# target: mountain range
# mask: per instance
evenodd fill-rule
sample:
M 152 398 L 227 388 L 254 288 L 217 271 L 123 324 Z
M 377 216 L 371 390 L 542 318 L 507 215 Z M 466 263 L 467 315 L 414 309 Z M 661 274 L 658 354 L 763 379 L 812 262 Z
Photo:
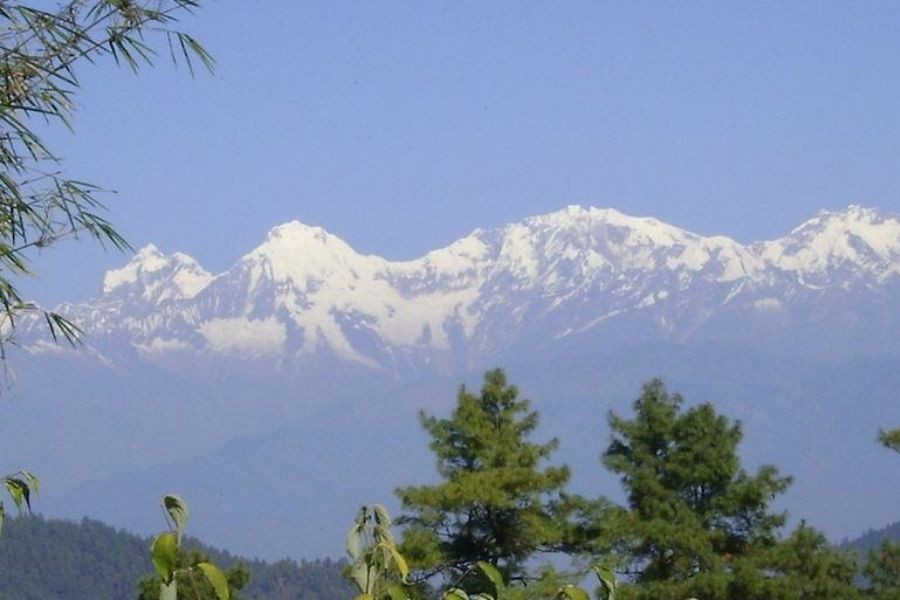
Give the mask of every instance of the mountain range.
M 780 239 L 744 244 L 723 236 L 704 237 L 650 218 L 629 217 L 615 210 L 574 206 L 492 230 L 481 230 L 419 258 L 400 262 L 360 253 L 328 231 L 294 221 L 272 228 L 265 240 L 222 273 L 212 275 L 188 255 L 145 246 L 124 266 L 106 273 L 97 297 L 56 308 L 84 329 L 84 345 L 73 350 L 50 341 L 40 319 L 21 320 L 16 331 L 20 349 L 9 356 L 15 380 L 0 443 L 4 454 L 41 473 L 55 492 L 43 505 L 49 514 L 70 517 L 90 516 L 145 532 L 154 518 L 139 517 L 136 506 L 176 486 L 211 516 L 196 525 L 214 544 L 267 557 L 308 557 L 339 552 L 342 529 L 358 503 L 388 500 L 392 487 L 433 478 L 425 438 L 416 425 L 416 410 L 446 411 L 460 382 L 477 386 L 480 370 L 505 365 L 545 418 L 540 435 L 558 435 L 582 489 L 615 495 L 615 481 L 600 472 L 597 460 L 605 439 L 605 411 L 626 410 L 643 380 L 660 375 L 692 401 L 713 401 L 723 412 L 744 420 L 749 463 L 776 462 L 798 478 L 785 506 L 837 537 L 900 518 L 893 501 L 900 489 L 878 479 L 896 464 L 872 442 L 878 427 L 900 423 L 900 225 L 898 217 L 857 206 L 816 215 Z M 309 513 L 285 516 L 298 503 Z
M 844 357 L 877 343 L 878 353 L 900 351 L 895 306 L 900 279 L 900 219 L 854 205 L 839 213 L 823 212 L 778 240 L 744 245 L 724 236 L 703 237 L 653 219 L 629 217 L 614 210 L 573 207 L 489 231 L 479 231 L 415 260 L 396 262 L 355 252 L 346 242 L 322 229 L 294 221 L 272 228 L 265 241 L 222 274 L 211 275 L 194 259 L 182 253 L 164 254 L 152 245 L 144 246 L 125 267 L 106 273 L 100 295 L 89 302 L 59 308 L 86 329 L 88 343 L 109 360 L 125 346 L 143 360 L 165 362 L 178 355 L 177 365 L 232 355 L 285 369 L 306 368 L 336 360 L 402 376 L 411 369 L 442 373 L 460 372 L 512 356 L 527 357 L 529 347 L 538 347 L 537 357 L 551 350 L 649 340 L 741 340 L 773 351 Z M 840 344 L 810 343 L 831 337 L 841 340 Z

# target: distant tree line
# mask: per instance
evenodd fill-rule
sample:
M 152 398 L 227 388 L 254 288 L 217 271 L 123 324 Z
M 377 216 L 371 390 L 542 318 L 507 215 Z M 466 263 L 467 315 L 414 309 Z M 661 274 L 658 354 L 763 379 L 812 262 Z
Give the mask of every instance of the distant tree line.
M 148 554 L 149 539 L 110 527 L 98 521 L 87 519 L 77 522 L 45 519 L 39 515 L 8 520 L 0 542 L 0 597 L 4 600 L 134 600 L 146 593 L 148 576 L 153 570 Z M 188 538 L 185 542 L 187 561 L 202 557 L 213 561 L 225 570 L 248 578 L 236 598 L 278 600 L 338 600 L 352 597 L 352 587 L 342 574 L 344 562 L 329 559 L 310 561 L 283 560 L 275 562 L 243 559 Z

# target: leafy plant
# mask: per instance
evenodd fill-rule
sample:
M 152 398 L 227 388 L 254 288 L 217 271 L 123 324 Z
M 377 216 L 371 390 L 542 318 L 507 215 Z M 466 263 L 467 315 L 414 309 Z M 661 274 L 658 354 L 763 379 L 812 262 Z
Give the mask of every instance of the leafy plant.
M 39 480 L 31 473 L 25 470 L 21 470 L 13 474 L 3 476 L 3 483 L 11 500 L 20 512 L 24 506 L 30 512 L 31 504 L 31 497 L 39 492 Z M 4 504 L 0 500 L 0 529 L 5 519 L 5 509 Z
M 361 508 L 347 535 L 346 548 L 351 561 L 347 568 L 347 575 L 360 592 L 356 600 L 406 600 L 409 596 L 403 586 L 408 583 L 409 568 L 406 561 L 396 546 L 391 529 L 392 521 L 386 509 L 380 504 Z
M 203 578 L 211 585 L 218 600 L 230 600 L 231 595 L 228 580 L 219 568 L 210 562 L 202 562 L 185 567 L 179 567 L 179 556 L 184 529 L 189 516 L 187 503 L 177 495 L 166 495 L 161 499 L 165 517 L 170 529 L 156 536 L 151 543 L 150 552 L 151 561 L 160 580 L 160 591 L 159 600 L 177 600 L 179 579 L 186 581 L 192 586 L 196 586 L 196 578 Z
M 501 573 L 495 566 L 483 561 L 478 561 L 473 569 L 466 572 L 455 585 L 447 589 L 442 596 L 442 600 L 509 600 L 542 596 L 539 590 L 537 595 L 529 594 L 527 586 L 521 586 L 511 587 L 506 584 Z M 591 567 L 590 571 L 595 574 L 599 581 L 598 599 L 603 600 L 615 600 L 615 592 L 618 585 L 614 574 L 610 569 L 598 564 Z M 590 600 L 590 594 L 582 588 L 573 584 L 565 584 L 556 588 L 553 600 Z M 480 579 L 490 584 L 490 590 L 470 593 L 458 585 L 465 578 L 475 574 L 479 575 Z M 549 593 L 542 597 L 550 597 Z
M 463 588 L 455 586 L 449 587 L 442 595 L 442 600 L 500 600 L 505 596 L 506 586 L 502 575 L 496 567 L 484 561 L 478 561 L 475 565 L 475 569 L 467 571 L 455 584 L 459 585 L 462 579 L 473 573 L 478 572 L 491 584 L 493 593 L 482 592 L 470 593 L 466 592 Z

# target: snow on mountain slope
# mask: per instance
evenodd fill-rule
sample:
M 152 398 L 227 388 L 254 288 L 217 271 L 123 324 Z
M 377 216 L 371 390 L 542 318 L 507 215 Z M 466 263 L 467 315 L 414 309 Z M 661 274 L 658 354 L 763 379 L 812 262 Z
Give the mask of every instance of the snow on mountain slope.
M 782 239 L 757 245 L 756 249 L 765 261 L 782 270 L 797 274 L 799 280 L 809 285 L 829 285 L 835 275 L 853 279 L 870 278 L 876 282 L 883 282 L 900 272 L 900 218 L 883 216 L 876 210 L 853 205 L 841 213 L 824 211 L 795 229 L 787 236 Z
M 101 295 L 88 303 L 61 307 L 83 326 L 92 345 L 126 344 L 147 358 L 177 350 L 210 356 L 224 355 L 284 363 L 334 358 L 374 369 L 429 365 L 444 370 L 468 366 L 527 342 L 532 351 L 592 334 L 611 341 L 639 330 L 662 339 L 687 339 L 722 315 L 764 315 L 793 308 L 804 318 L 805 302 L 815 301 L 818 313 L 832 315 L 826 290 L 839 290 L 846 305 L 846 293 L 879 294 L 900 276 L 900 220 L 855 205 L 839 213 L 822 212 L 781 239 L 745 246 L 725 236 L 703 237 L 654 219 L 630 217 L 615 210 L 574 206 L 490 231 L 477 230 L 459 241 L 414 260 L 397 262 L 359 254 L 344 241 L 322 229 L 294 221 L 272 228 L 264 242 L 215 278 L 185 254 L 164 255 L 151 245 L 139 251 L 128 264 L 105 275 Z
M 163 255 L 152 243 L 140 250 L 128 264 L 121 268 L 107 272 L 103 280 L 102 293 L 107 296 L 114 296 L 121 291 L 126 294 L 139 291 L 141 298 L 149 303 L 159 304 L 166 301 L 192 298 L 212 281 L 213 276 L 202 268 L 196 260 L 179 252 L 168 256 Z

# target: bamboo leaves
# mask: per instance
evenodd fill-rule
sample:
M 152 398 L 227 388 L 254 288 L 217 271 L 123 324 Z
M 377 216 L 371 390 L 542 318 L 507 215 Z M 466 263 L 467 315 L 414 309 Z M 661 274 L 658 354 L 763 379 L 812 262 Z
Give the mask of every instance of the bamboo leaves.
M 59 314 L 44 311 L 23 299 L 14 278 L 31 273 L 30 252 L 54 244 L 63 238 L 83 235 L 122 251 L 131 246 L 100 213 L 104 210 L 99 187 L 62 175 L 59 157 L 46 145 L 32 123 L 37 118 L 41 123 L 56 122 L 68 128 L 80 82 L 77 73 L 79 65 L 107 57 L 134 70 L 153 63 L 156 52 L 150 42 L 152 33 L 167 38 L 173 62 L 184 62 L 193 75 L 195 61 L 212 70 L 215 61 L 196 39 L 173 27 L 180 13 L 197 8 L 200 0 L 66 0 L 55 7 L 43 2 L 0 2 L 0 327 L 11 337 L 19 315 L 34 312 L 41 314 L 54 340 L 62 338 L 73 344 L 81 331 Z

